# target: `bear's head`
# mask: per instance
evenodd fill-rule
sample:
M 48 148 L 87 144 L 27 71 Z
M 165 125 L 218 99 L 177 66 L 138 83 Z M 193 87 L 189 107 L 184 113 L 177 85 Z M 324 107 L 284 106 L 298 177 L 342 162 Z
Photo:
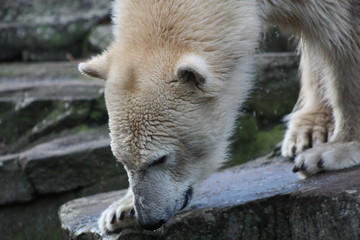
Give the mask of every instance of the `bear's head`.
M 228 140 L 232 131 L 240 105 L 246 97 L 250 87 L 249 68 L 257 41 L 259 26 L 253 1 L 243 2 L 241 9 L 236 1 L 225 4 L 219 12 L 219 1 L 161 1 L 161 4 L 133 0 L 131 1 L 119 1 L 115 7 L 115 41 L 104 53 L 78 66 L 80 71 L 90 76 L 105 79 L 105 99 L 108 112 L 112 152 L 124 166 L 128 174 L 130 186 L 135 196 L 135 208 L 139 224 L 148 225 L 166 220 L 189 203 L 193 190 L 199 182 L 220 166 L 226 160 Z
M 183 53 L 174 58 L 174 53 L 161 52 L 141 54 L 134 51 L 129 54 L 121 49 L 114 49 L 79 65 L 80 71 L 91 76 L 105 79 L 105 99 L 108 112 L 112 151 L 116 158 L 124 165 L 129 177 L 129 182 L 135 197 L 135 206 L 138 219 L 150 217 L 154 218 L 167 219 L 177 211 L 183 208 L 189 203 L 194 185 L 206 177 L 220 165 L 225 158 L 227 139 L 231 127 L 226 126 L 227 113 L 219 93 L 222 88 L 221 82 L 215 78 L 207 62 L 202 56 L 191 53 Z M 118 61 L 115 56 L 108 54 L 115 52 L 127 61 Z

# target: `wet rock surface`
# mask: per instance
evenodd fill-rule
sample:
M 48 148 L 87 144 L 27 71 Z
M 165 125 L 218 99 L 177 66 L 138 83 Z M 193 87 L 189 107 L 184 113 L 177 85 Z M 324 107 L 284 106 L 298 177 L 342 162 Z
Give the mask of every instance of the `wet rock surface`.
M 192 202 L 186 209 L 173 217 L 160 229 L 155 231 L 146 231 L 139 229 L 127 229 L 118 234 L 103 236 L 99 233 L 96 222 L 101 212 L 113 201 L 121 197 L 126 191 L 112 192 L 79 199 L 71 201 L 62 206 L 59 211 L 62 227 L 69 239 L 105 239 L 109 240 L 128 239 L 242 239 L 266 240 L 277 239 L 291 240 L 326 239 L 342 240 L 359 239 L 360 231 L 358 227 L 360 222 L 360 169 L 356 168 L 333 173 L 322 174 L 305 180 L 299 180 L 297 176 L 291 172 L 292 164 L 280 158 L 263 158 L 254 162 L 225 170 L 215 174 L 205 181 L 196 193 Z

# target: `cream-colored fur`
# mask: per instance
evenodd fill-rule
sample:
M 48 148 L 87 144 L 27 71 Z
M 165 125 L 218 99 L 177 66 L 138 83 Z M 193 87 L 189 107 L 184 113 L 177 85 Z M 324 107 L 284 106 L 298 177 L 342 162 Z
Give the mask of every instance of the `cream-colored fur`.
M 198 183 L 219 167 L 226 158 L 228 142 L 241 104 L 246 98 L 250 89 L 253 58 L 263 26 L 267 23 L 275 23 L 294 32 L 301 40 L 302 58 L 301 62 L 302 78 L 302 89 L 297 107 L 291 117 L 282 149 L 283 156 L 293 157 L 297 153 L 294 170 L 309 175 L 324 170 L 334 170 L 360 164 L 359 121 L 359 79 L 360 73 L 359 2 L 350 0 L 299 1 L 277 0 L 134 0 L 119 0 L 114 3 L 114 27 L 115 41 L 103 54 L 79 65 L 79 70 L 88 75 L 106 79 L 105 98 L 108 111 L 112 151 L 128 172 L 130 186 L 128 194 L 105 210 L 99 220 L 99 227 L 106 233 L 118 231 L 125 227 L 137 226 L 137 222 L 147 229 L 155 229 L 177 212 L 187 205 Z

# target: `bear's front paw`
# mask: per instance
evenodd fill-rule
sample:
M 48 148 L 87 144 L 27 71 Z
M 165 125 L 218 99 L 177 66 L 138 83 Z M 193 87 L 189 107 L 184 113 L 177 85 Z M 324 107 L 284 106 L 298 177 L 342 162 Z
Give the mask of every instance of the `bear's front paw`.
M 320 144 L 324 143 L 329 142 L 333 134 L 334 129 L 334 125 L 333 121 L 332 114 L 329 110 L 323 109 L 314 112 L 310 111 L 303 110 L 296 112 L 291 115 L 286 134 L 283 142 L 281 151 L 283 156 L 293 158 L 297 155 L 305 151 L 310 148 L 315 147 Z
M 298 155 L 295 159 L 295 165 L 293 171 L 298 172 L 304 177 L 310 176 L 319 172 L 328 171 L 332 171 L 352 167 L 360 164 L 360 142 L 356 141 L 351 142 L 337 143 L 329 143 L 321 144 L 314 148 L 308 150 Z
M 116 233 L 121 231 L 125 228 L 129 228 L 133 227 L 138 226 L 136 219 L 136 214 L 134 206 L 133 197 L 131 193 L 128 193 L 126 196 L 110 205 L 105 211 L 103 211 L 99 219 L 98 224 L 101 231 L 106 234 L 112 233 Z

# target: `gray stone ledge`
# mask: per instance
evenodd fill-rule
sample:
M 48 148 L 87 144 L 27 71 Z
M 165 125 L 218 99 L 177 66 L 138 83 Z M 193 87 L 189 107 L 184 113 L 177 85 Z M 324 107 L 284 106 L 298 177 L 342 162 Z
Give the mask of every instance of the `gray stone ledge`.
M 102 96 L 103 92 L 104 81 L 88 78 L 79 73 L 77 69 L 77 62 L 55 62 L 53 63 L 36 63 L 26 64 L 22 63 L 6 64 L 0 64 L 0 103 L 2 104 L 6 102 L 16 102 L 18 105 L 36 101 L 50 101 L 59 100 L 63 101 L 80 100 L 88 100 L 97 99 Z
M 103 178 L 124 174 L 122 167 L 118 168 L 114 167 L 115 161 L 110 149 L 110 140 L 108 136 L 108 132 L 106 131 L 97 131 L 66 137 L 39 145 L 21 154 L 20 155 L 20 163 L 24 170 L 26 175 L 38 194 L 45 194 L 69 191 L 95 183 Z
M 116 163 L 109 146 L 110 142 L 107 129 L 98 129 L 93 131 L 60 138 L 49 142 L 38 145 L 22 153 L 2 156 L 0 158 L 0 205 L 18 202 L 26 202 L 32 200 L 35 195 L 40 195 L 57 193 L 71 191 L 94 184 L 115 176 L 121 177 L 125 172 L 122 166 L 116 167 Z M 126 182 L 126 178 L 122 181 Z
M 127 229 L 119 234 L 101 236 L 96 222 L 100 214 L 109 204 L 123 195 L 126 191 L 113 192 L 96 195 L 71 201 L 62 206 L 59 211 L 62 227 L 69 239 L 76 240 L 104 239 L 109 240 L 134 239 L 205 239 L 214 239 L 295 240 L 323 239 L 330 240 L 347 240 L 360 239 L 360 167 L 337 172 L 323 174 L 301 181 L 291 170 L 294 165 L 279 158 L 274 159 L 261 159 L 255 162 L 225 170 L 215 174 L 205 181 L 195 196 L 190 206 L 170 219 L 163 227 L 154 232 L 137 229 Z

